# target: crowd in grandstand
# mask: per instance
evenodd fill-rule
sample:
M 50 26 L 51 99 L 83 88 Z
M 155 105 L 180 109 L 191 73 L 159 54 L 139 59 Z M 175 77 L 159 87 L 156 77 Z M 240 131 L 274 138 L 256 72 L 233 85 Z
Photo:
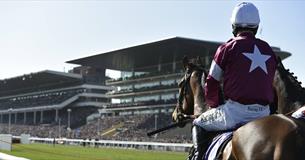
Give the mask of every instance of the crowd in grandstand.
M 163 114 L 148 114 L 136 115 L 122 116 L 106 117 L 102 117 L 80 127 L 71 130 L 67 130 L 67 125 L 50 124 L 30 125 L 25 125 L 11 124 L 10 132 L 14 135 L 20 135 L 23 133 L 30 134 L 31 136 L 44 137 L 62 137 L 82 139 L 88 139 L 86 138 L 95 139 L 111 140 L 130 141 L 147 141 L 162 142 L 183 143 L 190 142 L 190 135 L 184 134 L 173 133 L 167 136 L 162 136 L 162 133 L 156 137 L 148 137 L 146 133 L 157 128 L 163 127 L 171 123 L 171 118 L 170 114 Z M 0 124 L 0 133 L 8 133 L 8 124 Z
M 59 133 L 59 128 L 61 131 L 63 136 L 65 134 L 66 130 L 64 126 L 60 126 L 60 127 L 53 125 L 27 125 L 11 124 L 9 130 L 9 125 L 7 124 L 0 124 L 0 133 L 4 134 L 8 134 L 10 129 L 10 132 L 12 135 L 19 136 L 22 134 L 29 134 L 34 137 L 58 137 Z

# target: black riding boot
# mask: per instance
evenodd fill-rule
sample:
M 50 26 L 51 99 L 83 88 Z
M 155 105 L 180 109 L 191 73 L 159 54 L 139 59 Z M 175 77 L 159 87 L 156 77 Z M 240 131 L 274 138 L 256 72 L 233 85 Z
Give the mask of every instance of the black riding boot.
M 189 160 L 203 160 L 203 158 L 207 149 L 208 149 L 209 143 L 209 136 L 207 135 L 207 131 L 206 131 L 202 128 L 198 126 L 194 125 L 192 129 L 192 138 L 194 147 L 193 156 L 189 158 L 191 159 Z

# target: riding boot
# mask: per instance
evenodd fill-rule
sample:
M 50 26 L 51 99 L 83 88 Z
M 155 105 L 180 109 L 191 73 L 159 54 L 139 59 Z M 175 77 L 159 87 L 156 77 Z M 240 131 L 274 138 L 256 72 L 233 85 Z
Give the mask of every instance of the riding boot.
M 192 137 L 194 148 L 192 159 L 191 157 L 190 160 L 203 160 L 203 158 L 207 149 L 208 149 L 209 143 L 209 137 L 207 135 L 207 131 L 202 128 L 198 126 L 194 125 L 192 129 Z

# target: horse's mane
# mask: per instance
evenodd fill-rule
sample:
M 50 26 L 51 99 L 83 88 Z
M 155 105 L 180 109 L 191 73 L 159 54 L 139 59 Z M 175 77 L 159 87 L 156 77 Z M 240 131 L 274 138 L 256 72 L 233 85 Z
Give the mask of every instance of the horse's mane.
M 288 69 L 286 69 L 282 63 L 282 62 L 278 57 L 278 62 L 277 69 L 279 73 L 279 75 L 284 82 L 285 86 L 286 84 L 287 94 L 287 98 L 292 101 L 297 101 L 302 103 L 303 105 L 305 102 L 305 88 L 301 86 L 302 82 L 298 81 L 297 77 L 293 75 L 295 74 Z

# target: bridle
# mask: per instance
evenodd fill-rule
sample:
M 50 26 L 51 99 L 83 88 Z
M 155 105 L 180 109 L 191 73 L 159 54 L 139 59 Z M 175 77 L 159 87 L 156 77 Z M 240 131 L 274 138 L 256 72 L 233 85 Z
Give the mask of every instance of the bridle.
M 190 87 L 190 83 L 191 76 L 194 71 L 199 71 L 200 75 L 198 80 L 201 86 L 202 81 L 201 80 L 202 74 L 205 74 L 205 70 L 203 66 L 199 65 L 195 65 L 191 63 L 189 63 L 187 68 L 185 69 L 185 73 L 183 78 L 181 80 L 178 85 L 180 89 L 177 105 L 177 109 L 178 113 L 183 113 L 183 100 L 185 100 L 187 104 L 188 103 L 187 96 L 186 96 Z

